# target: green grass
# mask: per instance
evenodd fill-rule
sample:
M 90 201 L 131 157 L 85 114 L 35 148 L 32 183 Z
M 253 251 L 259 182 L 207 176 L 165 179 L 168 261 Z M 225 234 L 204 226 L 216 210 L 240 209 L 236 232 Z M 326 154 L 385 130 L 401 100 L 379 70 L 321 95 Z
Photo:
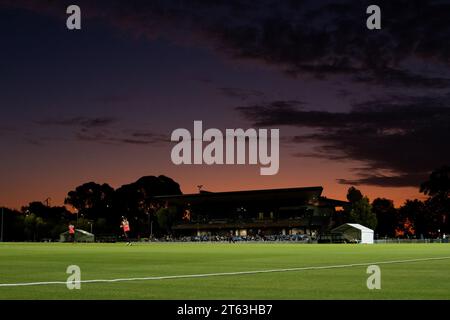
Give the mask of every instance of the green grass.
M 321 245 L 245 243 L 229 244 L 185 243 L 138 244 L 128 248 L 123 244 L 42 244 L 1 243 L 0 248 L 0 283 L 55 281 L 66 281 L 68 276 L 65 272 L 68 265 L 80 265 L 83 280 L 195 274 L 347 264 L 436 257 L 450 257 L 450 244 Z M 198 278 L 106 283 L 83 283 L 80 290 L 68 290 L 65 285 L 54 285 L 19 287 L 0 287 L 0 299 L 450 299 L 450 259 L 381 265 L 381 290 L 369 290 L 366 286 L 366 266 L 359 266 L 334 269 L 309 270 L 259 274 L 233 275 Z

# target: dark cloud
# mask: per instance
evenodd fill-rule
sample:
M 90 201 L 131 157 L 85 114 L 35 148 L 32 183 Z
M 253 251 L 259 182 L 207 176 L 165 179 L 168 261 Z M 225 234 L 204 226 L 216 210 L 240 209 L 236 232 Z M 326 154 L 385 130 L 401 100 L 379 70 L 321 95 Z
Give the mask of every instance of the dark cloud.
M 342 184 L 355 185 L 369 185 L 385 187 L 385 186 L 394 187 L 419 187 L 421 182 L 425 181 L 428 177 L 428 173 L 421 173 L 417 174 L 412 173 L 406 174 L 393 176 L 379 175 L 370 175 L 364 176 L 363 173 L 359 179 L 338 179 L 337 181 Z
M 110 117 L 87 117 L 77 116 L 79 117 L 64 118 L 58 119 L 54 118 L 37 121 L 38 125 L 49 126 L 59 126 L 74 127 L 91 128 L 106 127 L 111 125 L 117 122 L 117 119 Z
M 264 96 L 264 93 L 260 91 L 247 89 L 228 87 L 221 87 L 223 88 L 218 88 L 218 91 L 222 94 L 228 97 L 243 100 L 247 100 L 251 98 L 260 97 Z
M 201 78 L 197 80 L 200 81 L 198 82 L 209 85 L 214 83 L 214 81 L 212 79 L 208 78 Z
M 381 186 L 417 186 L 431 170 L 450 162 L 450 149 L 447 145 L 450 140 L 450 95 L 435 97 L 406 97 L 398 96 L 355 104 L 350 112 L 333 112 L 305 110 L 289 103 L 272 103 L 236 108 L 242 115 L 256 126 L 293 126 L 301 128 L 308 128 L 314 132 L 292 137 L 290 142 L 299 144 L 306 143 L 319 144 L 315 151 L 305 156 L 318 156 L 334 160 L 357 160 L 367 164 L 367 168 L 358 171 L 360 178 L 352 180 L 340 179 L 340 183 L 369 184 Z M 386 170 L 393 173 L 388 175 L 379 173 Z M 306 154 L 297 154 L 298 157 Z
M 377 3 L 382 9 L 382 31 L 370 31 L 365 27 L 366 15 L 365 10 L 371 1 L 335 1 L 326 5 L 320 5 L 321 2 L 303 1 L 301 6 L 292 7 L 292 2 L 280 2 L 267 4 L 267 10 L 255 10 L 250 19 L 245 22 L 236 18 L 226 25 L 215 26 L 214 33 L 222 42 L 221 48 L 235 57 L 261 60 L 269 64 L 278 65 L 291 75 L 312 74 L 320 78 L 332 75 L 349 75 L 353 80 L 388 86 L 394 85 L 412 87 L 443 88 L 449 84 L 450 77 L 438 76 L 433 72 L 425 73 L 418 69 L 423 64 L 440 62 L 448 67 L 450 55 L 450 4 L 437 1 L 381 1 Z
M 168 142 L 168 136 L 156 133 L 144 131 L 129 132 L 123 131 L 118 133 L 105 130 L 101 131 L 92 131 L 78 132 L 76 135 L 77 140 L 89 142 L 93 142 L 106 144 L 119 145 L 127 144 L 132 145 L 149 145 L 160 144 Z
M 0 129 L 0 137 L 6 135 L 13 133 L 15 130 L 15 128 L 7 126 L 1 126 Z
M 71 128 L 76 140 L 90 142 L 94 142 L 106 144 L 112 144 L 116 145 L 123 144 L 146 145 L 162 143 L 168 141 L 167 136 L 161 134 L 143 130 L 131 130 L 117 127 L 118 119 L 111 117 L 84 117 L 80 116 L 78 117 L 55 119 L 48 119 L 37 121 L 36 123 L 42 126 L 58 126 Z M 48 137 L 36 139 L 36 137 L 27 137 L 26 142 L 33 144 L 44 144 L 51 141 Z
M 351 96 L 351 91 L 344 89 L 341 89 L 337 90 L 336 96 L 341 99 L 344 99 Z
M 358 81 L 363 82 L 370 84 L 383 85 L 387 86 L 414 87 L 420 87 L 436 89 L 444 89 L 450 87 L 450 78 L 426 76 L 402 70 L 390 68 L 385 68 L 385 69 L 376 71 L 369 74 L 362 75 L 358 75 L 355 77 Z
M 152 39 L 160 37 L 182 44 L 194 44 L 213 47 L 219 52 L 235 58 L 255 60 L 277 66 L 287 73 L 294 76 L 305 74 L 321 78 L 336 75 L 346 75 L 355 81 L 385 86 L 398 86 L 432 88 L 443 88 L 449 85 L 450 76 L 439 74 L 443 68 L 428 68 L 426 72 L 421 67 L 430 65 L 448 67 L 450 62 L 450 3 L 443 1 L 424 0 L 420 1 L 402 0 L 386 0 L 376 1 L 382 10 L 382 30 L 368 30 L 365 25 L 367 17 L 366 8 L 373 2 L 368 0 L 358 1 L 343 0 L 335 1 L 287 1 L 273 0 L 251 1 L 245 0 L 209 1 L 145 1 L 141 0 L 127 1 L 81 1 L 77 3 L 82 7 L 84 18 L 104 21 L 109 24 L 138 36 Z M 52 15 L 59 13 L 69 1 L 46 1 L 15 0 L 3 2 L 4 6 L 24 8 Z
M 49 144 L 53 144 L 61 142 L 65 142 L 69 140 L 68 139 L 64 137 L 60 136 L 56 136 L 44 135 L 33 133 L 28 132 L 23 135 L 23 140 L 26 144 L 39 147 L 44 146 Z
M 230 57 L 243 60 L 252 60 L 277 67 L 291 76 L 313 75 L 319 79 L 334 76 L 344 76 L 363 84 L 393 87 L 446 90 L 450 83 L 450 4 L 446 1 L 377 0 L 382 10 L 382 30 L 371 31 L 366 28 L 366 7 L 373 2 L 344 0 L 336 1 L 225 0 L 213 1 L 153 1 L 133 0 L 88 1 L 78 0 L 84 18 L 106 23 L 120 30 L 148 39 L 163 38 L 171 40 L 179 44 L 209 46 Z M 320 145 L 314 153 L 332 159 L 349 159 L 362 161 L 369 165 L 365 171 L 358 170 L 359 179 L 339 181 L 389 186 L 414 185 L 419 176 L 450 161 L 448 144 L 450 130 L 449 96 L 396 97 L 357 104 L 349 113 L 306 110 L 302 101 L 279 101 L 263 104 L 248 105 L 237 109 L 247 119 L 259 126 L 294 126 L 315 131 L 292 140 L 298 143 L 313 142 Z M 101 129 L 113 123 L 114 119 L 77 118 L 42 121 L 42 125 L 71 126 L 82 129 L 77 132 L 79 139 L 109 143 L 148 144 L 163 138 L 156 136 L 135 136 L 131 133 L 112 134 Z M 3 0 L 0 6 L 26 9 L 64 19 L 65 8 L 71 1 Z M 241 99 L 249 96 L 237 91 L 225 90 L 224 94 L 233 95 Z M 383 170 L 391 171 L 391 176 L 379 172 Z
M 98 97 L 94 99 L 94 102 L 98 102 L 104 104 L 109 104 L 122 103 L 129 102 L 131 99 L 131 97 L 126 95 L 120 95 L 113 94 L 109 95 L 106 95 Z

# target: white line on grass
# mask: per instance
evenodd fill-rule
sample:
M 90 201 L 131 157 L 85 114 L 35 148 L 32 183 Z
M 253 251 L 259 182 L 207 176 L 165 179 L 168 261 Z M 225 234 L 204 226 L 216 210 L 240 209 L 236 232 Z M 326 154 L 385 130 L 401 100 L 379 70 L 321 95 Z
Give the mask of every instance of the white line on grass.
M 249 271 L 227 272 L 216 273 L 195 274 L 164 276 L 141 277 L 129 278 L 107 279 L 98 279 L 74 281 L 68 281 L 72 284 L 81 283 L 108 283 L 132 281 L 162 280 L 173 279 L 198 278 L 220 276 L 243 275 L 266 273 L 285 272 L 312 270 L 334 269 L 341 268 L 388 264 L 395 264 L 417 262 L 450 259 L 450 256 L 446 257 L 422 258 L 417 259 L 399 260 L 383 261 L 337 265 L 315 266 L 277 269 L 257 270 Z M 47 282 L 12 283 L 0 284 L 0 287 L 34 286 L 43 285 L 66 285 L 67 281 L 51 281 Z

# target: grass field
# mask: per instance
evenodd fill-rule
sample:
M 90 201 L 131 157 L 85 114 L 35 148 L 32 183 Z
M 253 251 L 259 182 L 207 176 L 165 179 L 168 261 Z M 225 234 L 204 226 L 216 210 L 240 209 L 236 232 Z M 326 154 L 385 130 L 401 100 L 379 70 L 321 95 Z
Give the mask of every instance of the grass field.
M 0 287 L 0 299 L 450 299 L 450 244 L 324 245 L 279 244 L 257 243 L 216 244 L 202 243 L 167 243 L 137 244 L 129 248 L 123 244 L 48 244 L 0 243 L 0 284 L 57 281 L 65 282 L 67 278 L 66 269 L 68 265 L 78 265 L 81 269 L 82 280 L 204 274 L 291 268 L 346 265 L 351 264 L 443 257 L 448 259 L 385 264 L 381 264 L 381 290 L 369 290 L 365 284 L 369 276 L 366 272 L 367 266 L 350 266 L 327 269 L 318 269 L 249 274 L 237 274 L 189 278 L 146 280 L 106 283 L 81 283 L 81 290 L 68 290 L 64 283 L 33 286 Z

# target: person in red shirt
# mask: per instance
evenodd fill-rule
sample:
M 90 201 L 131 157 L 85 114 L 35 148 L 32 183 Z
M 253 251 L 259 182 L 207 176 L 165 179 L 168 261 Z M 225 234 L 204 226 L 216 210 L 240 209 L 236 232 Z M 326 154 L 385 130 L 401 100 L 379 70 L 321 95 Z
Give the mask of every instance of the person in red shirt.
M 68 228 L 69 230 L 69 242 L 70 242 L 74 243 L 75 241 L 75 226 L 73 224 L 69 224 Z
M 125 240 L 126 238 L 127 244 L 128 245 L 132 245 L 130 239 L 129 241 L 128 232 L 130 232 L 130 226 L 128 221 L 127 218 L 123 217 L 122 218 L 121 226 L 123 233 Z

